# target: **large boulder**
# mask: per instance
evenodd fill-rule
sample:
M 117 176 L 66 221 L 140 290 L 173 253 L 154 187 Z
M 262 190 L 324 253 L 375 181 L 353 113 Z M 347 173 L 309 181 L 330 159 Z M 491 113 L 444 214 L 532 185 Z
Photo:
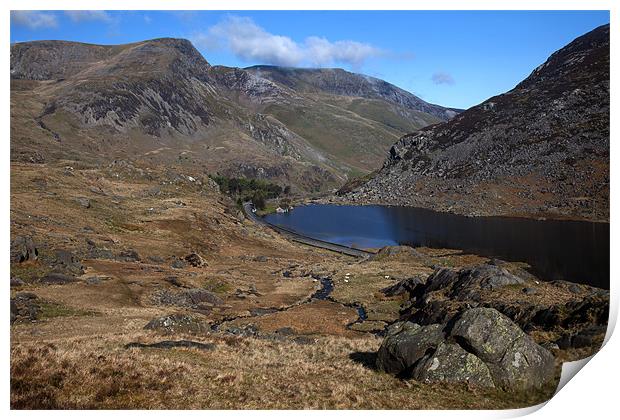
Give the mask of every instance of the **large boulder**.
M 514 342 L 526 335 L 520 328 L 509 319 L 494 309 L 488 308 L 475 308 L 464 312 L 454 325 L 450 333 L 454 337 L 458 340 L 466 347 L 470 349 L 485 361 L 495 363 L 499 362 Z
M 490 387 L 496 386 L 506 390 L 521 390 L 541 387 L 554 379 L 555 365 L 553 355 L 547 350 L 537 344 L 506 316 L 491 308 L 471 308 L 463 311 L 447 323 L 422 326 L 408 322 L 398 323 L 390 328 L 379 350 L 377 357 L 377 367 L 383 371 L 427 382 L 461 382 L 479 386 Z
M 435 382 L 464 383 L 484 387 L 493 387 L 494 384 L 491 373 L 487 365 L 483 361 L 473 354 L 469 353 L 457 344 L 444 342 L 440 344 L 432 354 L 425 357 L 417 364 L 412 376 L 417 380 L 430 383 Z
M 377 363 L 377 367 L 382 371 L 395 374 L 406 374 L 429 350 L 434 349 L 444 340 L 443 326 L 438 324 L 433 325 L 423 326 L 409 322 L 396 323 L 389 328 L 385 338 L 378 352 Z
M 492 373 L 495 384 L 506 389 L 522 389 L 539 388 L 553 379 L 555 367 L 553 355 L 546 349 L 536 343 L 508 318 L 496 310 L 489 308 L 475 308 L 464 312 L 455 324 L 450 333 L 462 346 L 485 362 Z

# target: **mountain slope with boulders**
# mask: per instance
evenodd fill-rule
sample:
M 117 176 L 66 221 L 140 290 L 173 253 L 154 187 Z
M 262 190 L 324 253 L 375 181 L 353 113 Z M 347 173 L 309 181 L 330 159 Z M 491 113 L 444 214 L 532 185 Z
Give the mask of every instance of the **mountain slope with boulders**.
M 77 160 L 94 164 L 128 158 L 140 163 L 178 167 L 192 173 L 219 173 L 223 175 L 273 179 L 281 184 L 292 185 L 300 192 L 313 192 L 335 187 L 351 177 L 368 172 L 380 164 L 383 155 L 402 134 L 450 118 L 456 111 L 429 104 L 382 81 L 373 78 L 373 83 L 382 86 L 382 96 L 349 91 L 348 86 L 366 77 L 346 72 L 331 86 L 332 91 L 318 95 L 305 89 L 259 76 L 255 71 L 210 65 L 188 40 L 163 38 L 129 44 L 104 46 L 65 41 L 40 41 L 19 43 L 11 45 L 11 76 L 12 160 L 29 162 L 59 159 Z
M 447 122 L 433 125 L 403 137 L 390 149 L 389 156 L 378 173 L 366 182 L 345 186 L 340 192 L 346 202 L 377 203 L 417 206 L 471 215 L 510 215 L 597 220 L 609 220 L 609 25 L 604 25 L 578 38 L 552 55 L 511 91 L 494 97 L 469 109 Z

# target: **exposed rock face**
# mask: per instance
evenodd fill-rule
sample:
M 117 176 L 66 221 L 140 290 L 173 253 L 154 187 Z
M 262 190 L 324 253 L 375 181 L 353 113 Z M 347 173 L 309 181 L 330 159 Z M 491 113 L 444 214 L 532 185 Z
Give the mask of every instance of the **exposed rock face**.
M 439 268 L 425 280 L 415 278 L 402 281 L 381 291 L 387 296 L 397 294 L 408 296 L 408 301 L 401 306 L 400 321 L 424 326 L 445 325 L 456 320 L 463 311 L 473 308 L 496 310 L 527 333 L 544 333 L 544 341 L 540 342 L 549 348 L 574 349 L 590 346 L 594 351 L 602 344 L 606 331 L 609 314 L 609 291 L 562 281 L 544 283 L 529 275 L 521 275 L 521 269 L 512 268 L 510 273 L 499 261 L 459 270 Z M 500 345 L 493 343 L 491 338 L 479 335 L 479 344 L 468 343 L 465 348 L 482 346 L 485 342 L 492 348 L 500 349 Z M 481 335 L 491 327 L 476 320 L 469 328 L 478 328 Z M 451 331 L 455 338 L 461 337 L 462 327 L 457 326 Z M 484 361 L 491 360 L 489 355 L 474 353 Z M 384 351 L 388 350 L 396 355 L 388 346 Z M 413 326 L 404 329 L 413 331 Z M 513 335 L 518 334 L 513 327 Z
M 391 373 L 410 377 L 425 382 L 459 382 L 485 387 L 499 387 L 506 390 L 515 390 L 539 388 L 552 380 L 554 376 L 554 358 L 550 352 L 537 344 L 509 319 L 494 309 L 486 308 L 476 308 L 467 310 L 458 315 L 452 323 L 423 326 L 407 322 L 398 324 L 390 328 L 378 352 L 377 365 L 379 369 Z
M 509 318 L 526 331 L 536 330 L 551 331 L 559 331 L 565 329 L 584 329 L 594 326 L 603 326 L 607 324 L 609 309 L 609 293 L 599 289 L 584 290 L 580 295 L 569 298 L 565 302 L 551 305 L 540 303 L 542 297 L 534 298 L 533 293 L 526 293 L 527 287 L 520 287 L 530 284 L 536 284 L 537 280 L 533 279 L 528 280 L 509 272 L 505 268 L 492 264 L 484 264 L 479 266 L 457 270 L 446 268 L 439 268 L 424 281 L 418 283 L 408 292 L 410 300 L 401 312 L 402 318 L 423 325 L 447 322 L 464 309 L 481 306 L 494 308 Z M 568 281 L 544 286 L 551 289 L 545 293 L 556 293 L 565 295 L 573 284 L 567 285 Z M 516 297 L 510 297 L 506 286 Z
M 426 207 L 474 215 L 513 214 L 567 216 L 607 221 L 609 213 L 609 24 L 589 32 L 555 53 L 526 79 L 509 92 L 492 98 L 469 109 L 448 122 L 431 126 L 403 137 L 391 148 L 387 161 L 375 177 L 345 196 L 346 201 L 375 202 Z

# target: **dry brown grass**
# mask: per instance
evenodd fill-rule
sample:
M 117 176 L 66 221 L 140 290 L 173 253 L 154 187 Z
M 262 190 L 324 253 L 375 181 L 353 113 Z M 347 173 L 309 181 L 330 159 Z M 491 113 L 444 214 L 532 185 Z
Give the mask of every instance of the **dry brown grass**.
M 122 345 L 131 341 L 153 342 L 160 340 L 156 336 L 140 333 L 103 336 L 13 346 L 11 354 L 11 407 L 15 409 L 32 408 L 81 409 L 103 408 L 188 409 L 210 408 L 231 409 L 271 408 L 276 409 L 362 409 L 509 408 L 536 404 L 549 397 L 552 390 L 527 394 L 509 394 L 497 391 L 442 384 L 430 385 L 396 379 L 392 376 L 375 371 L 372 367 L 372 353 L 378 348 L 379 340 L 374 338 L 349 339 L 340 337 L 323 337 L 314 345 L 299 345 L 291 343 L 217 336 L 209 336 L 199 341 L 216 343 L 215 351 L 179 349 L 124 349 Z
M 402 278 L 432 273 L 431 263 L 457 267 L 473 264 L 485 259 L 448 250 L 421 250 L 427 256 L 416 261 L 398 256 L 362 263 L 354 259 L 286 241 L 272 231 L 232 217 L 225 199 L 213 191 L 200 191 L 191 185 L 163 186 L 163 197 L 144 196 L 144 191 L 161 184 L 156 180 L 110 177 L 105 169 L 81 168 L 74 161 L 73 175 L 65 175 L 64 164 L 50 165 L 12 164 L 11 234 L 32 236 L 43 254 L 66 248 L 80 256 L 86 272 L 77 282 L 65 285 L 43 285 L 33 282 L 48 269 L 41 261 L 12 267 L 28 283 L 16 290 L 33 292 L 58 309 L 55 316 L 11 325 L 11 407 L 16 408 L 311 408 L 506 408 L 536 404 L 551 393 L 513 394 L 442 384 L 431 385 L 401 380 L 374 370 L 371 362 L 381 340 L 372 335 L 347 329 L 346 325 L 357 318 L 355 310 L 335 302 L 304 303 L 318 286 L 309 273 L 332 276 L 335 286 L 333 297 L 343 303 L 362 302 L 372 319 L 396 319 L 400 298 L 386 298 L 379 290 Z M 124 349 L 125 344 L 135 341 L 154 343 L 165 338 L 142 330 L 151 318 L 192 309 L 158 305 L 152 298 L 155 292 L 176 287 L 165 280 L 174 275 L 181 286 L 206 288 L 217 294 L 225 303 L 202 317 L 207 322 L 240 315 L 244 317 L 228 324 L 255 324 L 265 334 L 289 326 L 298 334 L 311 335 L 319 341 L 310 345 L 217 335 L 184 336 L 190 340 L 217 343 L 214 351 L 179 349 Z M 129 248 L 137 250 L 142 261 L 132 262 L 87 258 L 86 238 L 92 240 L 116 253 Z M 194 251 L 200 252 L 208 263 L 203 267 L 170 268 L 171 258 Z M 291 307 L 286 311 L 252 317 L 248 313 L 251 309 Z M 87 210 L 76 204 L 74 197 L 90 197 L 93 205 Z M 249 290 L 253 286 L 260 294 L 239 298 L 235 289 Z M 93 275 L 106 279 L 94 285 L 85 280 Z M 100 187 L 108 196 L 92 194 L 91 187 Z M 384 325 L 371 320 L 359 329 Z M 343 282 L 346 272 L 352 273 L 350 283 Z M 150 256 L 164 258 L 164 262 L 154 263 Z M 290 278 L 282 276 L 285 269 L 293 272 Z

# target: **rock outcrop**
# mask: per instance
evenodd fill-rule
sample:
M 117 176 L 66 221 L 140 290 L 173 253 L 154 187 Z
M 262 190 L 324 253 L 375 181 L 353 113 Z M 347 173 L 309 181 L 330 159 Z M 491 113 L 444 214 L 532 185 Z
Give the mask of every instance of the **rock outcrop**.
M 403 306 L 402 318 L 423 325 L 446 322 L 459 312 L 468 308 L 482 306 L 491 307 L 501 312 L 526 331 L 538 329 L 548 331 L 560 328 L 586 328 L 592 325 L 606 325 L 609 311 L 609 291 L 587 287 L 572 298 L 573 292 L 560 303 L 546 304 L 544 299 L 533 286 L 546 289 L 545 294 L 556 293 L 565 297 L 573 284 L 566 282 L 552 282 L 544 285 L 534 278 L 526 279 L 510 272 L 505 268 L 492 264 L 483 264 L 478 266 L 456 270 L 440 267 L 424 281 L 417 281 L 409 287 L 409 302 Z
M 38 250 L 32 238 L 23 236 L 17 236 L 11 243 L 11 263 L 22 263 L 26 261 L 32 261 L 37 260 L 38 256 Z
M 498 387 L 505 390 L 524 390 L 542 387 L 554 379 L 555 366 L 553 355 L 547 350 L 536 343 L 508 318 L 492 308 L 474 308 L 462 312 L 448 323 L 423 326 L 408 322 L 398 323 L 390 328 L 378 352 L 377 365 L 380 370 L 426 382 L 440 382 L 463 383 L 483 387 Z
M 596 220 L 609 220 L 609 117 L 610 107 L 609 84 L 609 25 L 604 25 L 578 38 L 552 55 L 526 79 L 509 92 L 492 98 L 463 112 L 448 122 L 430 126 L 401 138 L 391 149 L 383 167 L 371 180 L 349 192 L 343 188 L 344 202 L 383 203 L 433 208 L 471 215 L 495 215 L 566 216 Z

